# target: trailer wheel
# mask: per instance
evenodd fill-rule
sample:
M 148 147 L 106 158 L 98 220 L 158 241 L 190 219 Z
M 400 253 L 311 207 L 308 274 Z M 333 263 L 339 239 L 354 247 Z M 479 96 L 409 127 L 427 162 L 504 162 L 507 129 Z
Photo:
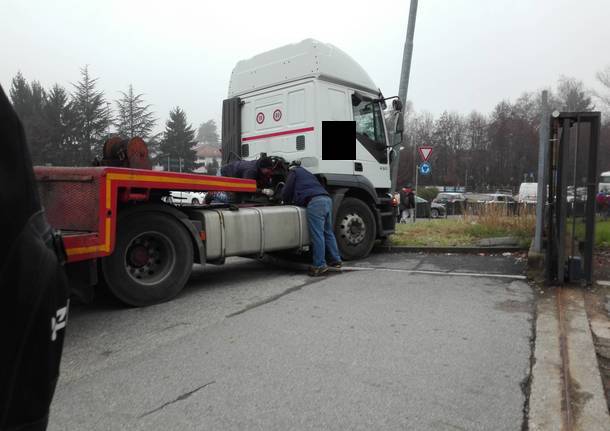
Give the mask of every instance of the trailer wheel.
M 376 227 L 374 217 L 372 211 L 364 202 L 359 199 L 347 197 L 342 202 L 337 213 L 337 217 L 335 225 L 335 234 L 341 256 L 346 260 L 351 260 L 366 257 L 370 252 L 374 244 L 376 236 Z
M 172 298 L 183 288 L 191 273 L 193 262 L 193 248 L 191 239 L 188 233 L 178 220 L 166 215 L 149 212 L 144 212 L 122 219 L 118 226 L 115 251 L 101 261 L 102 273 L 109 289 L 116 297 L 128 305 L 137 306 L 144 306 L 166 301 Z
M 196 206 L 200 204 L 200 202 L 197 198 L 193 198 L 191 202 L 191 205 Z

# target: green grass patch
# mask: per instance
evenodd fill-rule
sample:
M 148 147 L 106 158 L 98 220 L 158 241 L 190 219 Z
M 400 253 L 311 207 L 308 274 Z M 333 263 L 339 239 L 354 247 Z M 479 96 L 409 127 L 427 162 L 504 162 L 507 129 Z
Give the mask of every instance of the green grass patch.
M 605 220 L 601 218 L 597 218 L 595 228 L 595 246 L 598 248 L 610 249 L 610 220 Z M 585 227 L 583 219 L 577 219 L 575 232 L 577 240 L 584 240 L 585 236 Z M 570 235 L 572 231 L 572 219 L 569 218 L 566 223 L 566 230 Z
M 475 245 L 477 239 L 466 231 L 467 226 L 464 220 L 446 219 L 434 220 L 417 221 L 416 223 L 400 224 L 396 224 L 396 232 L 391 238 L 391 245 L 412 246 L 431 246 L 442 247 Z
M 489 206 L 480 210 L 477 215 L 468 214 L 458 219 L 445 219 L 418 221 L 416 223 L 400 224 L 396 225 L 396 232 L 391 238 L 391 245 L 414 246 L 447 247 L 456 246 L 476 246 L 479 240 L 500 237 L 515 237 L 520 245 L 528 247 L 534 234 L 535 217 L 532 211 L 518 216 L 506 216 L 506 210 L 501 207 Z

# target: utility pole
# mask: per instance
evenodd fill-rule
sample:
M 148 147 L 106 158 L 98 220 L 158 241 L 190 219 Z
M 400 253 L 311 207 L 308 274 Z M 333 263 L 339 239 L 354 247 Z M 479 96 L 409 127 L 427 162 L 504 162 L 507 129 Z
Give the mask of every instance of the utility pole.
M 403 104 L 403 110 L 406 106 L 408 87 L 413 48 L 414 32 L 417 12 L 418 0 L 411 0 L 410 5 L 407 33 L 403 53 L 403 58 L 398 95 Z M 397 189 L 397 179 L 399 167 L 400 152 L 395 152 L 391 168 L 391 174 L 392 182 L 391 186 L 394 193 Z M 416 145 L 414 141 L 412 145 Z
M 548 155 L 549 135 L 549 116 L 548 93 L 545 89 L 542 93 L 542 101 L 539 131 L 538 174 L 536 212 L 536 220 L 534 242 L 534 251 L 541 252 L 542 248 L 542 235 L 547 187 L 546 186 L 546 178 L 545 174 Z

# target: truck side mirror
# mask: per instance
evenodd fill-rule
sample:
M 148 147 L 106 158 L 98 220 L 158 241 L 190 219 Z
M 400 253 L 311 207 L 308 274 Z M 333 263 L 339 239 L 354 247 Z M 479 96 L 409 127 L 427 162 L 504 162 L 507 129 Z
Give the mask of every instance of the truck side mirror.
M 402 111 L 403 109 L 403 105 L 400 99 L 396 98 L 397 99 L 394 99 L 392 103 L 393 105 L 393 109 L 396 111 Z
M 404 117 L 402 112 L 398 111 L 395 116 L 395 134 L 400 134 L 401 136 L 404 130 Z

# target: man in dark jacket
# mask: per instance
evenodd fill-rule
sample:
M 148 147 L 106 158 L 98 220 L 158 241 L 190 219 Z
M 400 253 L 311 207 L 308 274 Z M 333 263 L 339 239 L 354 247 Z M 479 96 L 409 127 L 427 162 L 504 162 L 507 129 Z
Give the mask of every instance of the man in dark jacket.
M 246 179 L 252 179 L 257 181 L 258 188 L 266 188 L 269 184 L 269 180 L 273 171 L 273 161 L 268 157 L 262 157 L 256 160 L 239 160 L 228 164 L 219 169 L 222 176 Z
M 271 188 L 271 177 L 273 173 L 273 162 L 271 158 L 267 157 L 262 157 L 256 160 L 238 160 L 227 164 L 220 169 L 220 175 L 228 177 L 256 180 L 259 191 L 268 196 L 273 196 L 273 191 Z M 207 192 L 204 203 L 209 204 L 214 201 L 226 203 L 231 202 L 236 200 L 235 196 L 222 192 Z
M 3 186 L 0 190 L 0 222 L 3 238 L 0 250 L 0 302 L 2 309 L 0 316 L 0 337 L 2 341 L 2 352 L 0 356 L 0 430 L 45 430 L 47 425 L 49 408 L 57 380 L 68 309 L 68 291 L 64 271 L 59 263 L 55 239 L 42 211 L 23 128 L 9 101 L 0 86 L 0 182 Z
M 293 167 L 290 172 L 282 192 L 282 200 L 286 203 L 292 203 L 307 209 L 307 218 L 313 257 L 313 265 L 310 269 L 309 276 L 319 276 L 327 273 L 328 267 L 326 263 L 325 254 L 330 258 L 330 267 L 341 268 L 342 264 L 333 230 L 332 213 L 332 201 L 328 193 L 315 176 L 305 169 L 300 167 Z

